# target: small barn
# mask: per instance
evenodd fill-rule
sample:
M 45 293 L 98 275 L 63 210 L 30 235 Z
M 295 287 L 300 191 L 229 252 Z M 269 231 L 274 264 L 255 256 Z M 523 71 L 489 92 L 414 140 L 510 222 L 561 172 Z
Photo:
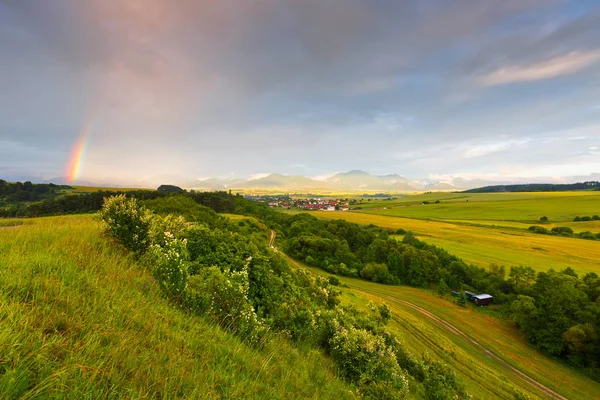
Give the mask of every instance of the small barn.
M 481 306 L 484 305 L 487 305 L 491 303 L 494 297 L 488 294 L 478 294 L 473 296 L 472 297 L 471 299 L 474 304 Z
M 473 292 L 465 290 L 464 293 L 468 301 L 473 301 L 474 297 L 478 295 L 477 294 Z

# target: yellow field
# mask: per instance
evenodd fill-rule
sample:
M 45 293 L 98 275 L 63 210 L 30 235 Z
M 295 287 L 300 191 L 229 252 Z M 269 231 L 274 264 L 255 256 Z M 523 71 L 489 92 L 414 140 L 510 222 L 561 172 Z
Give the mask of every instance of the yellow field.
M 361 224 L 372 224 L 393 230 L 400 228 L 412 231 L 420 239 L 440 247 L 462 258 L 466 262 L 486 267 L 491 263 L 509 266 L 526 265 L 540 271 L 551 269 L 563 269 L 571 265 L 578 273 L 600 272 L 600 242 L 580 239 L 536 234 L 508 227 L 494 227 L 465 225 L 453 222 L 432 221 L 355 212 L 311 212 L 311 215 L 326 219 L 341 219 Z M 586 224 L 586 222 L 578 222 L 572 224 Z

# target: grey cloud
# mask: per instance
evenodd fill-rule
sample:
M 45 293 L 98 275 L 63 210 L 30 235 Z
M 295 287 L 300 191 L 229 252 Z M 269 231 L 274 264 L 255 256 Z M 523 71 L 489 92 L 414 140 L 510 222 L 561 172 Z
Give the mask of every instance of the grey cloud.
M 459 160 L 465 150 L 452 147 L 452 143 L 494 142 L 502 134 L 506 141 L 543 135 L 550 126 L 574 128 L 594 124 L 599 116 L 579 110 L 589 109 L 599 93 L 593 86 L 546 87 L 536 90 L 481 89 L 472 79 L 506 65 L 528 64 L 571 49 L 592 50 L 598 33 L 598 10 L 568 22 L 561 14 L 563 2 L 527 0 L 414 1 L 320 0 L 206 1 L 182 0 L 175 3 L 164 0 L 106 1 L 51 0 L 44 2 L 25 0 L 0 4 L 0 49 L 5 57 L 0 63 L 0 89 L 12 95 L 0 98 L 0 137 L 39 149 L 46 165 L 59 165 L 61 157 L 41 150 L 49 148 L 67 158 L 70 145 L 86 120 L 95 119 L 90 165 L 108 172 L 138 167 L 149 171 L 161 168 L 153 159 L 160 157 L 174 174 L 187 171 L 192 175 L 221 174 L 224 167 L 249 173 L 294 169 L 293 165 L 307 165 L 311 174 L 359 168 L 382 172 L 433 173 L 435 168 L 458 168 L 478 162 Z M 455 159 L 444 160 L 450 149 L 457 151 Z

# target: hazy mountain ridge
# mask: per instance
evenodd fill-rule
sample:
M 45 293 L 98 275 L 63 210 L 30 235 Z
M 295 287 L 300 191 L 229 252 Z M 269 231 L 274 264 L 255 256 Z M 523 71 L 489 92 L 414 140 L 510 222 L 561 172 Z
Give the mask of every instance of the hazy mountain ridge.
M 270 191 L 307 193 L 312 192 L 370 193 L 378 192 L 385 193 L 419 192 L 428 191 L 461 191 L 489 186 L 540 183 L 557 184 L 600 180 L 600 174 L 595 173 L 585 176 L 576 176 L 557 178 L 506 178 L 502 180 L 488 180 L 479 178 L 467 179 L 460 177 L 445 177 L 441 179 L 426 178 L 418 179 L 411 179 L 399 174 L 374 175 L 361 170 L 353 170 L 348 172 L 338 173 L 324 179 L 316 179 L 300 175 L 291 175 L 272 173 L 265 176 L 250 178 L 228 177 L 223 178 L 215 177 L 196 179 L 192 179 L 170 175 L 150 176 L 128 184 L 116 183 L 109 181 L 80 180 L 73 182 L 64 177 L 58 177 L 51 179 L 38 179 L 31 177 L 3 177 L 9 181 L 22 181 L 29 180 L 35 183 L 50 183 L 118 188 L 123 187 L 155 188 L 162 184 L 176 185 L 184 188 L 205 191 L 231 190 L 236 191 Z

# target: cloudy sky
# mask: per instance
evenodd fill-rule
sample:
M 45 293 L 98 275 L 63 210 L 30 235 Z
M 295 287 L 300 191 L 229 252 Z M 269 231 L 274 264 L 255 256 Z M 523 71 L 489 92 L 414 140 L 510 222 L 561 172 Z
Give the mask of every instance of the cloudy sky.
M 396 173 L 415 178 L 453 175 L 467 177 L 554 177 L 600 173 L 600 2 L 551 0 L 176 0 L 1 0 L 0 5 L 0 177 L 64 177 L 74 147 L 84 131 L 89 130 L 80 170 L 80 180 L 136 182 L 156 176 L 209 177 L 248 176 L 269 172 L 321 176 L 358 168 L 375 174 Z

